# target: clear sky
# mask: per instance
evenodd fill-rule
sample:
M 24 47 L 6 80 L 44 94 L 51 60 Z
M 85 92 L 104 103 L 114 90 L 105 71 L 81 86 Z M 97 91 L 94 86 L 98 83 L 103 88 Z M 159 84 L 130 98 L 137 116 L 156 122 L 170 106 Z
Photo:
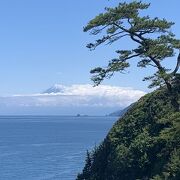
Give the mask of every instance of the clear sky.
M 99 1 L 95 0 L 68 0 L 64 1 L 56 0 L 7 0 L 3 1 L 0 1 L 0 82 L 1 86 L 0 91 L 0 95 L 31 93 L 39 92 L 43 91 L 54 84 L 58 83 L 66 85 L 77 84 L 84 84 L 91 83 L 90 78 L 89 70 L 94 67 L 103 64 L 115 56 L 113 47 L 107 46 L 106 47 L 102 46 L 95 51 L 91 52 L 85 47 L 87 43 L 92 41 L 95 38 L 86 33 L 83 32 L 83 28 L 89 20 L 99 13 L 102 12 L 105 6 L 112 6 L 121 1 L 115 0 L 103 0 Z M 167 1 L 163 0 L 149 0 L 152 4 L 147 13 L 153 16 L 161 17 L 175 22 L 176 23 L 173 29 L 174 33 L 180 38 L 180 28 L 179 13 L 180 1 L 178 0 Z M 109 81 L 103 82 L 106 84 L 120 86 L 130 86 L 137 89 L 146 90 L 146 84 L 141 81 L 141 76 L 148 70 L 142 71 L 136 69 L 131 71 L 131 73 L 127 75 L 117 75 Z

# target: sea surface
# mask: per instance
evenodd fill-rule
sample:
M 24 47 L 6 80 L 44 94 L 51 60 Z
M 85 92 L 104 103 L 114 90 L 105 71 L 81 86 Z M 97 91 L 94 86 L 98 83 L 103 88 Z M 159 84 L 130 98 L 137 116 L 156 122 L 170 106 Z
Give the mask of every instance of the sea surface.
M 96 145 L 97 145 L 103 140 L 114 123 L 118 119 L 115 117 L 82 117 L 48 116 L 0 116 L 0 180 L 75 180 L 77 175 L 83 169 L 86 153 L 86 151 L 91 149 Z

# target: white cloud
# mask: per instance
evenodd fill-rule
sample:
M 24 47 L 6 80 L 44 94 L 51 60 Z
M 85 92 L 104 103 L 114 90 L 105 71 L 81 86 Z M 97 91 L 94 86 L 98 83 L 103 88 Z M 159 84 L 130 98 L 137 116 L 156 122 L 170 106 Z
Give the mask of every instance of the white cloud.
M 69 86 L 60 85 L 56 84 L 56 85 L 50 88 L 46 91 L 44 93 L 24 95 L 17 95 L 10 97 L 4 99 L 4 104 L 10 106 L 14 105 L 19 106 L 44 106 L 75 107 L 125 107 L 132 103 L 136 101 L 142 96 L 146 93 L 145 92 L 128 87 L 122 87 L 105 85 L 101 85 L 97 87 L 93 87 L 92 85 L 86 84 L 85 85 L 77 84 Z

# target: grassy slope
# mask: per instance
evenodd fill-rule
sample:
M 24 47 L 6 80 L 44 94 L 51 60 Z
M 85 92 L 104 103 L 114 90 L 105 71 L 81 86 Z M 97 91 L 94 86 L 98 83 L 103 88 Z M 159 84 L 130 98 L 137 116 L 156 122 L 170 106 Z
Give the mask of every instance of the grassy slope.
M 168 93 L 164 90 L 158 90 L 149 94 L 148 94 L 142 98 L 118 121 L 115 124 L 105 139 L 99 147 L 95 148 L 93 152 L 88 153 L 85 166 L 82 173 L 78 175 L 78 180 L 86 179 L 89 180 L 124 180 L 147 179 L 180 179 L 180 113 L 173 110 Z M 180 94 L 180 88 L 178 84 L 178 94 Z

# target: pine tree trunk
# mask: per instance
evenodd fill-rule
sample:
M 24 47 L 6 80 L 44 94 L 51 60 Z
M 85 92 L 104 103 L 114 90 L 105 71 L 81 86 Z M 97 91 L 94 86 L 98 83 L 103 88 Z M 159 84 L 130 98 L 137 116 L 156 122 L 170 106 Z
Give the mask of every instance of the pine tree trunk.
M 180 105 L 178 101 L 178 91 L 177 90 L 173 88 L 172 84 L 167 81 L 165 82 L 167 87 L 167 88 L 170 95 L 171 101 L 172 106 L 173 106 L 175 111 L 178 112 L 180 111 Z

